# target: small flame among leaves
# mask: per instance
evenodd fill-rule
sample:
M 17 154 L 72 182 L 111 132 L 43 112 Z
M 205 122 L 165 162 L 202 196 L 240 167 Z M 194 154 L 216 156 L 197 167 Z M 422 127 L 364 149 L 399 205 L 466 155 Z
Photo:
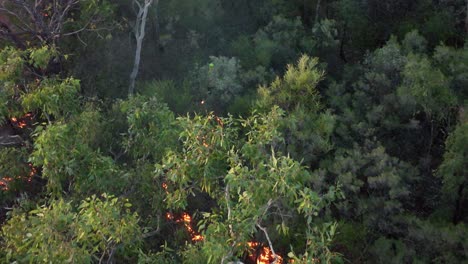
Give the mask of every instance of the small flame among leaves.
M 33 117 L 32 113 L 26 113 L 25 115 L 19 118 L 15 117 L 11 117 L 10 120 L 12 124 L 14 127 L 22 129 L 28 126 L 28 124 L 33 118 Z
M 4 191 L 8 191 L 10 189 L 9 187 L 9 183 L 15 180 L 21 180 L 25 181 L 29 183 L 31 182 L 33 177 L 36 175 L 37 171 L 37 169 L 30 163 L 28 163 L 29 168 L 30 166 L 30 171 L 28 175 L 26 176 L 17 176 L 13 178 L 14 177 L 5 176 L 1 178 L 0 179 L 0 190 Z
M 247 242 L 248 246 L 252 249 L 253 253 L 251 253 L 248 257 L 250 260 L 257 264 L 269 264 L 274 262 L 275 261 L 275 257 L 272 252 L 268 246 L 262 246 L 261 243 L 257 242 Z M 276 264 L 281 264 L 283 263 L 283 259 L 280 255 L 276 254 Z
M 192 224 L 192 218 L 188 213 L 184 212 L 182 215 L 181 219 L 177 219 L 176 222 L 178 223 L 183 222 L 184 225 L 186 229 L 191 237 L 191 240 L 195 242 L 196 241 L 201 241 L 204 239 L 203 236 L 198 233 L 193 229 Z
M 165 216 L 168 221 L 174 221 L 177 223 L 182 223 L 189 234 L 191 238 L 191 240 L 195 242 L 202 241 L 204 240 L 204 237 L 193 229 L 192 224 L 192 218 L 188 213 L 184 212 L 180 217 L 176 218 L 173 213 L 167 211 Z M 162 188 L 166 191 L 164 192 L 168 193 L 168 187 L 167 183 L 162 183 Z

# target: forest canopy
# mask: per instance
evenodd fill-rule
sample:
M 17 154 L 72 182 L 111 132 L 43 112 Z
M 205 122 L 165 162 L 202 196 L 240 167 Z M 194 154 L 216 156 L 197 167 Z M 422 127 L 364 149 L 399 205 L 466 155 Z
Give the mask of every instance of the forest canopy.
M 326 0 L 190 0 L 0 0 L 0 263 L 258 263 L 466 263 L 468 259 L 468 5 L 466 0 Z

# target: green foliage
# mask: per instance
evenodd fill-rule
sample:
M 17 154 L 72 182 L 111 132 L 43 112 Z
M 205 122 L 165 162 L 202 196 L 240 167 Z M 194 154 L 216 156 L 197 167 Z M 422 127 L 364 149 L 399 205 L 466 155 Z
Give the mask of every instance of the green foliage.
M 404 208 L 407 207 L 410 200 L 410 187 L 414 182 L 417 173 L 410 165 L 388 155 L 383 147 L 368 141 L 364 147 L 356 147 L 350 150 L 340 150 L 332 161 L 328 163 L 329 176 L 336 177 L 337 181 L 341 183 L 346 200 L 340 201 L 337 207 L 341 215 L 352 220 L 357 220 L 362 216 L 366 216 L 363 220 L 367 227 L 385 233 L 399 232 L 393 217 L 404 212 Z
M 402 100 L 419 107 L 428 115 L 437 119 L 443 118 L 446 114 L 449 108 L 455 105 L 455 98 L 450 89 L 448 80 L 440 70 L 434 69 L 430 62 L 427 58 L 411 54 L 408 57 L 408 61 L 404 68 L 402 85 L 398 89 L 398 93 Z
M 82 130 L 83 125 L 88 124 L 90 119 L 98 123 L 100 118 L 98 113 L 83 112 L 82 114 L 77 116 L 68 124 L 62 123 L 57 123 L 50 125 L 45 129 L 38 129 L 31 160 L 35 166 L 42 166 L 42 175 L 47 181 L 48 191 L 56 196 L 61 196 L 63 191 L 67 191 L 75 194 L 79 197 L 97 192 L 114 191 L 121 189 L 124 182 L 118 180 L 123 176 L 112 159 L 104 155 L 98 150 L 93 149 L 94 139 L 89 137 L 94 134 L 93 129 L 99 129 L 98 126 L 84 126 L 89 130 Z
M 150 11 L 142 54 L 140 94 L 125 99 L 134 46 L 126 40 L 133 24 L 132 1 L 84 0 L 63 11 L 65 2 L 5 1 L 11 13 L 0 12 L 2 26 L 0 60 L 0 189 L 7 180 L 8 191 L 0 190 L 0 262 L 63 263 L 223 263 L 254 262 L 251 242 L 275 251 L 285 262 L 313 263 L 466 263 L 467 204 L 466 152 L 467 52 L 465 25 L 466 9 L 465 0 L 437 1 L 371 0 L 361 1 L 275 0 L 239 1 L 229 0 L 159 1 Z M 102 192 L 122 197 L 107 196 L 95 197 Z M 20 5 L 35 6 L 29 11 Z
M 161 2 L 161 8 L 162 12 L 166 14 L 167 17 L 171 17 L 178 22 L 184 26 L 192 29 L 196 31 L 207 31 L 209 26 L 215 25 L 215 21 L 216 23 L 224 13 L 222 6 L 221 1 L 217 0 L 197 0 L 189 2 L 189 3 L 182 0 L 173 0 L 175 1 Z
M 79 80 L 69 78 L 62 81 L 53 79 L 45 79 L 36 87 L 31 87 L 32 91 L 22 97 L 22 105 L 26 111 L 33 111 L 40 109 L 43 114 L 53 116 L 57 118 L 69 116 L 69 115 L 77 112 L 79 107 L 78 102 L 78 95 L 80 88 L 80 84 Z
M 282 130 L 285 135 L 285 152 L 289 153 L 294 158 L 301 161 L 306 165 L 315 167 L 317 161 L 334 148 L 331 140 L 331 136 L 335 128 L 337 118 L 328 111 L 321 113 L 312 113 L 300 108 L 290 113 L 283 121 Z
M 466 234 L 467 226 L 463 223 L 456 225 L 445 224 L 441 225 L 436 224 L 426 221 L 410 218 L 408 232 L 408 236 L 406 240 L 405 246 L 413 249 L 416 253 L 413 259 L 422 263 L 432 262 L 449 263 L 457 263 L 464 262 L 468 258 L 466 250 L 467 241 Z
M 176 113 L 180 114 L 184 114 L 188 112 L 192 109 L 194 103 L 193 95 L 193 91 L 189 88 L 190 84 L 186 81 L 179 85 L 172 81 L 153 81 L 148 83 L 143 84 L 140 89 L 143 96 L 150 97 L 154 97 L 159 98 L 159 100 L 167 104 L 170 109 Z M 177 96 L 173 95 L 177 92 Z
M 148 98 L 141 96 L 135 96 L 125 101 L 121 101 L 119 107 L 121 112 L 127 114 L 128 131 L 125 133 L 122 144 L 128 153 L 134 160 L 151 158 L 154 160 L 160 160 L 166 150 L 174 146 L 177 140 L 177 136 L 174 123 L 175 119 L 174 114 L 168 109 L 166 105 L 162 103 L 154 97 Z M 163 138 L 165 140 L 159 140 Z
M 366 74 L 368 79 L 373 82 L 372 78 L 378 79 L 372 75 L 378 75 L 379 73 L 379 77 L 389 79 L 391 85 L 395 85 L 399 80 L 399 75 L 407 62 L 407 58 L 406 58 L 401 50 L 401 47 L 396 38 L 392 37 L 386 44 L 385 46 L 381 48 L 374 51 L 372 55 L 368 56 L 365 61 L 365 65 L 369 68 L 370 73 Z M 389 91 L 379 87 L 374 87 L 378 89 L 377 94 L 381 90 L 388 93 Z M 382 83 L 378 83 L 374 86 L 385 84 L 383 80 Z M 405 43 L 405 48 L 409 45 Z M 408 43 L 410 41 L 408 37 L 407 39 Z M 391 89 L 394 87 L 388 87 Z
M 468 89 L 465 88 L 468 87 L 468 49 L 467 47 L 456 49 L 443 45 L 441 45 L 436 47 L 433 55 L 434 63 L 443 73 L 450 81 L 450 87 L 456 96 L 457 104 L 467 105 L 468 95 Z
M 101 199 L 93 196 L 81 202 L 80 206 L 76 208 L 69 202 L 62 200 L 52 201 L 50 205 L 39 207 L 35 210 L 25 213 L 19 211 L 14 213 L 12 218 L 2 227 L 2 234 L 4 242 L 2 251 L 6 252 L 6 261 L 29 262 L 65 263 L 63 262 L 86 263 L 107 259 L 109 261 L 116 256 L 123 259 L 140 242 L 141 236 L 138 224 L 138 216 L 130 211 L 131 204 L 127 201 L 104 194 Z
M 427 37 L 431 44 L 432 43 L 437 44 L 446 42 L 450 37 L 454 37 L 455 33 L 455 23 L 454 18 L 452 14 L 446 10 L 441 10 L 435 12 L 428 18 L 423 27 L 423 31 Z
M 23 68 L 25 62 L 22 56 L 23 55 L 21 51 L 12 47 L 7 47 L 2 49 L 0 53 L 0 66 L 1 64 L 0 73 L 0 80 L 3 82 L 11 80 L 17 80 L 21 76 Z
M 368 230 L 365 225 L 359 222 L 349 221 L 340 221 L 338 224 L 337 234 L 334 240 L 332 248 L 340 248 L 340 252 L 346 257 L 346 259 L 352 262 L 358 262 L 363 261 L 366 257 L 367 249 L 369 245 L 372 238 L 373 233 Z
M 408 254 L 407 249 L 402 241 L 398 240 L 391 239 L 387 239 L 382 237 L 375 241 L 370 250 L 373 255 L 373 259 L 374 259 L 379 263 L 400 263 L 410 261 L 407 255 Z
M 298 240 L 305 242 L 291 245 L 302 253 L 297 256 L 308 261 L 315 258 L 325 259 L 332 258 L 333 254 L 327 248 L 334 234 L 334 225 L 325 225 L 321 228 L 315 228 L 317 215 L 335 199 L 338 191 L 333 187 L 321 194 L 307 185 L 312 176 L 300 164 L 289 157 L 281 155 L 273 150 L 281 138 L 278 127 L 282 112 L 279 108 L 274 108 L 269 113 L 256 115 L 244 120 L 237 121 L 232 118 L 220 118 L 213 115 L 179 119 L 180 125 L 184 130 L 180 135 L 184 146 L 182 151 L 169 153 L 162 163 L 157 165 L 158 177 L 164 177 L 169 187 L 166 200 L 169 208 L 186 208 L 189 204 L 188 195 L 206 192 L 218 203 L 219 209 L 203 214 L 204 218 L 200 224 L 205 240 L 200 251 L 208 258 L 208 263 L 212 263 L 235 258 L 244 252 L 246 242 L 257 233 L 262 236 L 264 226 L 269 226 L 269 234 L 278 240 L 282 236 L 288 241 Z M 289 233 L 289 227 L 296 221 L 305 223 L 305 230 Z M 238 134 L 243 130 L 246 138 Z M 320 233 L 328 239 L 322 241 Z M 199 208 L 205 212 L 210 208 Z M 275 226 L 278 231 L 272 231 Z
M 448 137 L 446 143 L 446 151 L 444 155 L 444 161 L 439 168 L 438 173 L 444 180 L 444 187 L 446 195 L 455 195 L 459 186 L 468 184 L 468 174 L 466 173 L 468 170 L 466 161 L 468 155 L 468 151 L 466 147 L 468 143 L 468 122 L 459 125 Z
M 55 48 L 47 46 L 42 46 L 42 47 L 35 49 L 30 49 L 30 53 L 29 58 L 30 56 L 29 62 L 32 66 L 38 69 L 45 69 L 48 65 L 52 58 L 56 56 L 57 52 Z
M 449 136 L 446 141 L 446 151 L 444 154 L 443 161 L 439 168 L 437 173 L 443 180 L 443 194 L 449 203 L 456 206 L 453 209 L 453 222 L 457 223 L 466 216 L 467 210 L 461 206 L 468 200 L 468 166 L 466 161 L 468 157 L 468 151 L 466 147 L 468 143 L 468 122 L 464 121 L 464 123 L 458 125 L 454 131 Z
M 318 69 L 318 59 L 303 55 L 298 61 L 296 66 L 289 64 L 286 72 L 283 78 L 277 77 L 273 83 L 269 86 L 261 86 L 258 91 L 260 99 L 258 103 L 260 108 L 266 108 L 277 105 L 286 110 L 293 110 L 297 107 L 302 107 L 312 112 L 320 110 L 321 106 L 319 101 L 320 97 L 317 90 L 317 84 L 324 78 L 324 72 Z
M 258 91 L 259 95 L 257 106 L 261 109 L 267 109 L 273 105 L 277 105 L 288 111 L 287 117 L 282 120 L 281 131 L 284 135 L 284 152 L 291 154 L 293 158 L 304 161 L 304 163 L 308 165 L 317 160 L 318 156 L 331 150 L 332 146 L 330 139 L 335 123 L 335 117 L 329 112 L 321 112 L 322 108 L 321 97 L 318 92 L 317 85 L 324 77 L 324 72 L 318 68 L 318 59 L 303 55 L 299 60 L 297 65 L 288 65 L 287 71 L 282 78 L 278 77 L 268 86 L 261 86 Z
M 255 51 L 258 64 L 267 67 L 283 65 L 290 61 L 295 60 L 298 54 L 296 51 L 301 44 L 301 39 L 304 30 L 301 21 L 298 19 L 289 19 L 282 16 L 275 16 L 269 24 L 257 31 L 254 37 Z
M 346 32 L 346 37 L 341 39 L 342 51 L 347 59 L 354 59 L 358 53 L 362 54 L 365 50 L 374 45 L 375 41 L 375 36 L 380 35 L 372 24 L 366 11 L 368 10 L 365 5 L 365 2 L 348 0 L 340 0 L 338 1 L 334 1 L 331 5 L 335 13 L 335 19 L 341 24 L 340 27 L 342 33 Z
M 199 100 L 207 104 L 208 109 L 216 110 L 218 112 L 224 112 L 228 106 L 235 98 L 241 94 L 243 89 L 239 75 L 240 71 L 240 66 L 238 60 L 235 58 L 219 57 L 210 56 L 210 63 L 199 68 L 196 72 L 197 75 L 196 80 L 195 87 Z
M 10 47 L 3 48 L 0 53 L 0 101 L 0 114 L 7 115 L 11 115 L 22 114 L 27 111 L 32 111 L 38 108 L 44 111 L 51 111 L 51 114 L 59 115 L 63 109 L 63 107 L 74 108 L 75 100 L 79 91 L 79 82 L 71 78 L 62 81 L 55 78 L 44 78 L 36 72 L 45 71 L 50 62 L 57 54 L 56 48 L 44 46 L 39 48 L 31 48 L 26 50 L 22 50 Z
M 24 190 L 24 186 L 27 181 L 33 179 L 30 179 L 31 169 L 27 162 L 28 157 L 28 153 L 25 149 L 13 148 L 5 148 L 0 151 L 0 181 L 4 180 L 6 186 L 1 186 L 0 188 L 3 189 L 7 187 L 8 191 L 4 190 L 0 192 L 0 202 L 4 202 L 14 197 L 15 192 L 22 190 Z
M 405 35 L 405 37 L 402 42 L 403 49 L 404 49 L 406 53 L 423 53 L 426 51 L 427 47 L 427 42 L 425 38 L 421 36 L 417 30 L 413 30 Z

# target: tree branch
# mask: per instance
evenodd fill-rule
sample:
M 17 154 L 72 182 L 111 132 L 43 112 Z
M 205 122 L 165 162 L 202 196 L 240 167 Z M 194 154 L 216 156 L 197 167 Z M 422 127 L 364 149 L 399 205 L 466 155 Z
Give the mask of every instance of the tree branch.
M 271 240 L 266 229 L 267 228 L 262 227 L 261 225 L 257 223 L 256 226 L 261 230 L 262 230 L 265 235 L 268 242 L 270 248 L 274 257 L 274 262 L 273 260 L 272 264 L 276 264 L 278 260 L 278 257 L 274 250 Z

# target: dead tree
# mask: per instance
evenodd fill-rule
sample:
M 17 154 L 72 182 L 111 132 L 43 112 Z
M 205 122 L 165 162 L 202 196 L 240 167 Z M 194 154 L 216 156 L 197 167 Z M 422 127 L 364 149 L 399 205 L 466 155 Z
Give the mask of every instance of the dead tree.
M 133 96 L 135 88 L 135 82 L 138 74 L 141 57 L 141 52 L 142 48 L 143 40 L 145 36 L 145 30 L 147 19 L 149 9 L 153 2 L 153 0 L 144 0 L 144 3 L 140 3 L 139 0 L 134 0 L 133 2 L 138 8 L 138 10 L 134 28 L 134 34 L 136 41 L 136 47 L 134 63 L 132 71 L 130 75 L 130 84 L 128 94 Z M 155 0 L 157 6 L 159 0 Z
M 2 24 L 0 26 L 4 29 L 0 36 L 7 37 L 12 40 L 17 44 L 19 37 L 27 37 L 38 40 L 42 44 L 56 44 L 63 37 L 77 34 L 89 30 L 96 31 L 109 28 L 97 28 L 96 24 L 102 21 L 103 18 L 99 16 L 99 8 L 94 8 L 87 21 L 83 21 L 77 22 L 77 19 L 73 19 L 72 16 L 81 12 L 82 1 L 78 0 L 0 0 L 0 16 Z M 72 23 L 77 24 L 81 24 L 79 28 L 73 27 L 69 27 Z

